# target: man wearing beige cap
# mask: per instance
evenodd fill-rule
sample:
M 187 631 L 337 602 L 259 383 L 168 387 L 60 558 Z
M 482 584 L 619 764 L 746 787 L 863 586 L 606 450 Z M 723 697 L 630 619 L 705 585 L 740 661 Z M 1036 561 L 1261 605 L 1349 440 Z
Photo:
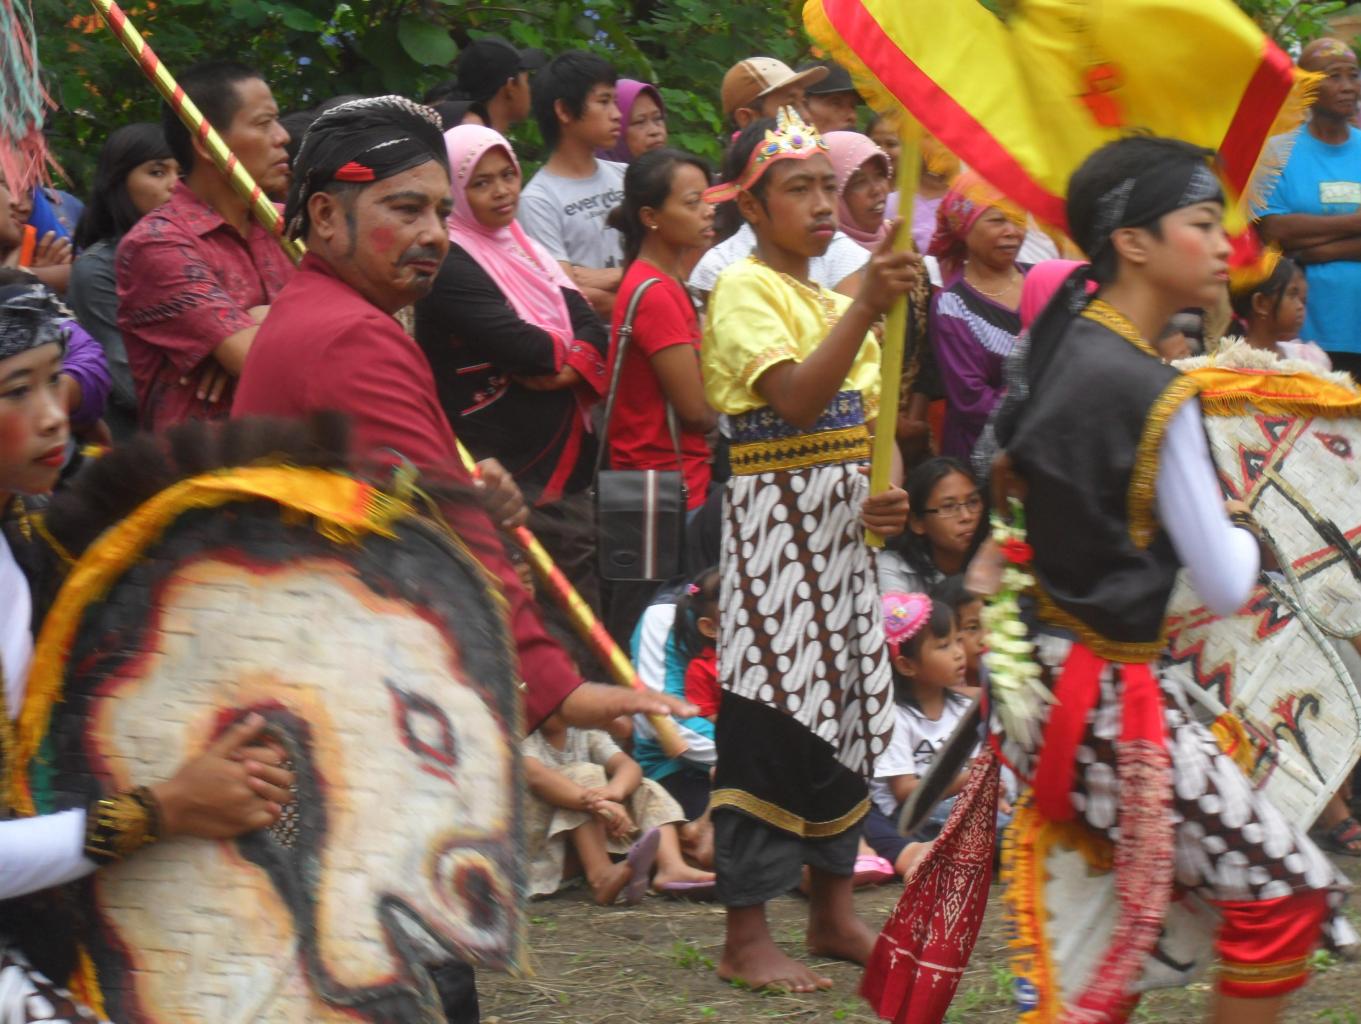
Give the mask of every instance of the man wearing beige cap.
M 805 89 L 828 76 L 828 68 L 817 66 L 797 73 L 779 59 L 759 56 L 746 59 L 733 66 L 724 76 L 721 89 L 721 101 L 723 112 L 731 130 L 741 130 L 754 121 L 764 117 L 774 117 L 781 107 L 793 105 L 806 120 L 809 115 L 805 98 Z

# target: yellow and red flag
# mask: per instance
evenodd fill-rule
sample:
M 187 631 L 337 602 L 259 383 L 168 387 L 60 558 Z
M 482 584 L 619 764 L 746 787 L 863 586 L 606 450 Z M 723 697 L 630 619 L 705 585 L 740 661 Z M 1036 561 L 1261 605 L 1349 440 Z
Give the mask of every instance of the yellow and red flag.
M 1220 176 L 1232 200 L 1242 200 L 1249 191 L 1267 139 L 1299 122 L 1306 99 L 1291 61 L 1231 0 L 1018 0 L 1003 20 L 974 0 L 807 0 L 803 13 L 811 37 L 849 70 L 870 103 L 882 110 L 905 109 L 962 160 L 1040 220 L 1064 228 L 1064 198 L 1069 177 L 1089 154 L 1108 141 L 1136 131 L 1174 137 L 1217 151 Z

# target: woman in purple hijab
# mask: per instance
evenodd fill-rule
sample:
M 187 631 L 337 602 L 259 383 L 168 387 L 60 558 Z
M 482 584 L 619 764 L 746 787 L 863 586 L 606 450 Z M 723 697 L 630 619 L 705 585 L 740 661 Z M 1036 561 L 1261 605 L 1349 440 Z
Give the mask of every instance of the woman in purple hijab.
M 621 114 L 622 130 L 613 148 L 597 150 L 597 156 L 603 159 L 628 164 L 645 152 L 665 147 L 668 137 L 664 104 L 657 88 L 645 82 L 621 78 L 616 83 L 616 102 Z

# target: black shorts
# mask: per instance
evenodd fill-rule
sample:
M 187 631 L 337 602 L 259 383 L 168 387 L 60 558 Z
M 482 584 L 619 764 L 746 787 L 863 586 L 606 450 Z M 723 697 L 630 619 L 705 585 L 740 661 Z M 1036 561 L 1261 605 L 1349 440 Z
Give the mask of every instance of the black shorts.
M 717 900 L 726 907 L 747 907 L 763 904 L 799 886 L 803 865 L 837 876 L 850 877 L 853 873 L 861 832 L 860 822 L 833 837 L 814 839 L 800 838 L 733 809 L 721 807 L 713 811 Z

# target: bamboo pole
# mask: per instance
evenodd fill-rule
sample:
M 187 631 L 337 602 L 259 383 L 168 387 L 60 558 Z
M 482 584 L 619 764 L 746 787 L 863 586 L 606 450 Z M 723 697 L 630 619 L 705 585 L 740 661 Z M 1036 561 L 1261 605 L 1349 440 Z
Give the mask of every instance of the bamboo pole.
M 910 296 L 904 295 L 896 301 L 887 316 L 881 348 L 880 400 L 872 446 L 869 489 L 871 494 L 883 493 L 891 487 L 893 456 L 896 446 L 896 434 Z M 897 128 L 900 136 L 900 149 L 896 171 L 896 182 L 899 198 L 899 216 L 904 220 L 895 237 L 894 251 L 907 251 L 911 246 L 911 213 L 920 173 L 920 137 L 915 121 L 903 112 L 899 112 Z M 884 547 L 884 538 L 868 528 L 865 534 L 866 543 L 872 547 Z

